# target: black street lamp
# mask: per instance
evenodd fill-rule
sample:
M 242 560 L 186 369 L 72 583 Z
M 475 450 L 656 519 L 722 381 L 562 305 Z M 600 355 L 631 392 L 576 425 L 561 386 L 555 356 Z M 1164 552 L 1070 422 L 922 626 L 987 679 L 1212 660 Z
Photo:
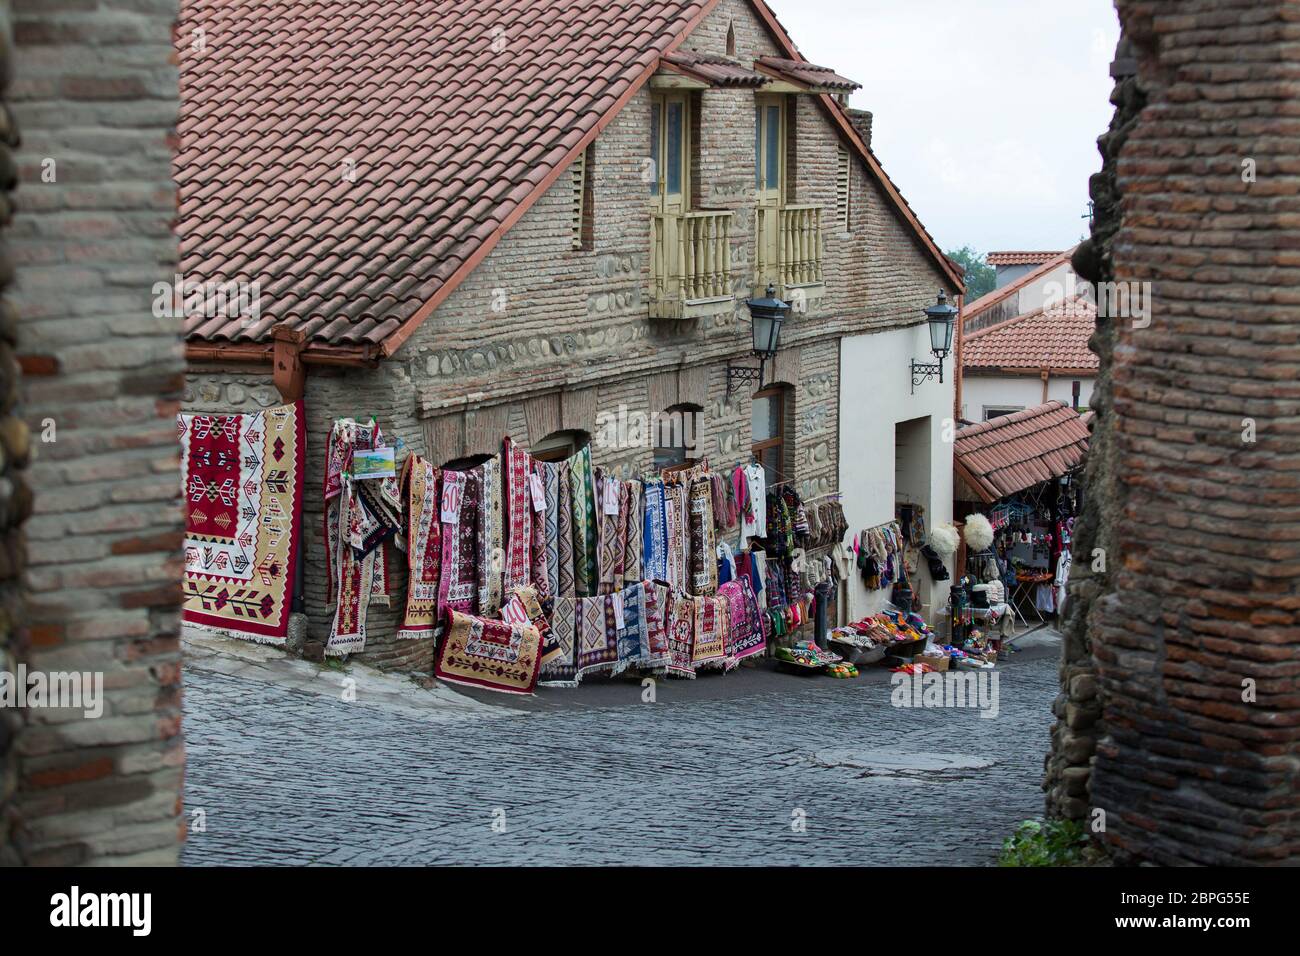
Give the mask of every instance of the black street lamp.
M 759 360 L 758 367 L 727 365 L 727 396 L 731 395 L 739 383 L 757 381 L 760 390 L 763 383 L 763 370 L 766 362 L 774 357 L 779 347 L 779 338 L 782 325 L 791 308 L 789 304 L 777 298 L 774 287 L 770 282 L 766 289 L 764 298 L 746 300 L 751 316 L 753 342 L 752 351 Z
M 958 310 L 947 303 L 945 292 L 940 289 L 936 304 L 923 310 L 926 316 L 930 334 L 932 354 L 937 358 L 937 362 L 932 364 L 911 362 L 912 392 L 914 394 L 916 386 L 937 375 L 940 383 L 943 382 L 943 361 L 951 353 L 955 321 Z

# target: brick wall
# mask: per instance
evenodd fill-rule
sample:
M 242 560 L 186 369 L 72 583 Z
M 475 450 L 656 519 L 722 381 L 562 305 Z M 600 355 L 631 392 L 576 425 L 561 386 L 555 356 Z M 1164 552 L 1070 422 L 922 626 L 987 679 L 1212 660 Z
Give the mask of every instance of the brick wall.
M 1115 173 L 1118 231 L 1085 267 L 1127 282 L 1151 282 L 1154 296 L 1149 328 L 1115 318 L 1113 353 L 1103 352 L 1104 443 L 1112 472 L 1101 524 L 1109 571 L 1094 593 L 1087 627 L 1099 680 L 1104 730 L 1091 776 L 1090 805 L 1105 812 L 1105 840 L 1121 859 L 1171 864 L 1295 863 L 1300 860 L 1295 761 L 1300 745 L 1296 690 L 1300 661 L 1300 354 L 1300 261 L 1295 240 L 1300 220 L 1300 138 L 1293 115 L 1300 93 L 1296 4 L 1279 0 L 1119 0 L 1117 7 L 1135 58 L 1140 111 L 1118 145 Z M 1135 103 L 1120 97 L 1121 112 Z
M 28 524 L 26 662 L 32 670 L 102 672 L 106 699 L 103 717 L 87 720 L 80 712 L 30 709 L 15 743 L 17 778 L 10 805 L 10 852 L 28 863 L 172 863 L 177 857 L 183 756 L 178 621 L 181 521 L 174 418 L 182 382 L 178 319 L 152 315 L 153 282 L 170 281 L 177 261 L 171 136 L 178 110 L 178 81 L 170 41 L 177 0 L 12 0 L 14 74 L 8 98 L 24 140 L 17 156 L 20 181 L 9 247 L 17 275 L 18 347 L 25 374 L 22 401 L 32 436 L 31 485 L 38 490 Z M 6 459 L 22 460 L 8 447 Z
M 648 318 L 651 200 L 641 172 L 649 151 L 651 93 L 643 88 L 602 131 L 591 154 L 594 217 L 591 249 L 573 250 L 570 223 L 572 178 L 564 174 L 392 359 L 373 370 L 310 369 L 307 381 L 308 469 L 305 511 L 305 590 L 311 645 L 318 645 L 329 623 L 329 586 L 324 579 L 320 481 L 324 440 L 334 417 L 373 415 L 411 450 L 439 461 L 496 450 L 504 433 L 531 445 L 558 428 L 594 432 L 601 412 L 660 412 L 680 402 L 701 406 L 700 452 L 721 468 L 749 459 L 750 389 L 726 396 L 726 364 L 753 364 L 748 313 L 742 301 L 751 294 L 754 246 L 753 91 L 705 89 L 698 97 L 699 158 L 693 169 L 699 206 L 733 210 L 731 270 L 737 305 L 731 314 L 685 321 Z M 806 496 L 835 491 L 838 483 L 839 339 L 844 334 L 914 325 L 944 279 L 860 163 L 853 163 L 851 232 L 842 232 L 833 220 L 839 136 L 811 99 L 803 97 L 794 110 L 796 160 L 791 201 L 824 204 L 826 294 L 787 321 L 775 367 L 769 363 L 765 381 L 790 384 L 793 410 L 787 440 L 798 486 Z M 191 366 L 184 405 L 195 410 L 254 407 L 268 399 L 269 370 Z M 723 0 L 685 42 L 684 48 L 723 54 L 729 24 L 734 26 L 737 56 L 743 60 L 779 51 L 742 0 Z M 429 644 L 393 639 L 404 599 L 399 580 L 391 608 L 371 605 L 365 659 L 383 667 L 427 669 Z M 651 468 L 653 448 L 593 448 L 596 463 L 632 474 Z

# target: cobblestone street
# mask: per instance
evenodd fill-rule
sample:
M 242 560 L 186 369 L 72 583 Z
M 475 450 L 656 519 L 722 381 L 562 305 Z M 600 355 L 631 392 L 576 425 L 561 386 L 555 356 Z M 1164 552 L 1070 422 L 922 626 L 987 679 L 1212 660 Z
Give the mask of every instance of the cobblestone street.
M 973 709 L 892 707 L 888 672 L 874 671 L 856 680 L 805 678 L 756 669 L 680 683 L 659 681 L 657 703 L 643 703 L 639 682 L 613 682 L 571 690 L 541 689 L 537 698 L 512 700 L 489 694 L 475 696 L 498 706 L 493 712 L 432 724 L 389 710 L 189 666 L 185 674 L 186 814 L 202 809 L 205 832 L 191 832 L 182 857 L 188 865 L 259 864 L 725 864 L 990 864 L 1003 837 L 1021 820 L 1042 814 L 1040 783 L 1056 684 L 1057 652 L 1038 646 L 999 666 L 999 713 L 990 720 Z M 886 751 L 885 759 L 862 760 L 859 751 Z

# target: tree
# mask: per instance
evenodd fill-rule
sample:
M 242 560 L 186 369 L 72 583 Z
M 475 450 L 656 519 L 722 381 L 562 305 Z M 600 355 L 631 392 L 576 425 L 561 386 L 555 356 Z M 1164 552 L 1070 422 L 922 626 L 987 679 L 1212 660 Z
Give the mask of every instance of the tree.
M 986 263 L 984 255 L 966 245 L 959 250 L 948 252 L 946 256 L 963 266 L 966 289 L 966 301 L 970 302 L 992 291 L 995 286 L 995 269 Z

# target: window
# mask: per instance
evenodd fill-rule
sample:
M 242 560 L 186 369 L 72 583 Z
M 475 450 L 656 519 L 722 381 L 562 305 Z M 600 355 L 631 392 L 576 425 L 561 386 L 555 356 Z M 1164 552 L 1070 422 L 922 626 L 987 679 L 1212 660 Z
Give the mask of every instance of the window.
M 785 118 L 784 99 L 779 96 L 764 95 L 757 97 L 755 111 L 755 162 L 756 184 L 759 200 L 779 203 L 783 184 L 785 149 Z
M 690 456 L 697 449 L 698 417 L 702 410 L 699 406 L 691 404 L 678 404 L 655 416 L 653 425 L 655 446 L 654 453 L 654 470 L 659 471 L 695 464 L 698 459 Z
M 651 103 L 651 155 L 654 176 L 651 186 L 651 195 L 659 197 L 662 211 L 668 213 L 685 211 L 689 182 L 688 157 L 690 153 L 690 100 L 688 95 L 674 93 L 656 96 Z
M 570 457 L 590 443 L 590 436 L 586 431 L 575 429 L 571 430 L 561 430 L 551 433 L 532 446 L 529 451 L 535 460 L 550 462 L 560 462 Z
M 842 231 L 847 232 L 851 231 L 851 173 L 852 169 L 850 153 L 845 146 L 841 145 L 838 149 L 836 204 L 836 215 Z
M 784 456 L 785 417 L 787 388 L 783 386 L 772 386 L 755 393 L 751 406 L 751 450 L 755 460 L 763 467 L 767 483 L 771 485 L 785 479 Z
M 729 22 L 725 43 L 725 47 L 727 56 L 735 57 L 736 51 L 736 44 L 734 27 L 734 23 Z
M 572 236 L 572 248 L 576 250 L 591 250 L 594 230 L 592 175 L 595 145 L 593 142 L 575 160 L 573 166 L 571 226 Z
M 984 406 L 983 411 L 983 420 L 987 421 L 999 417 L 1011 414 L 1018 411 L 1023 410 L 1023 406 Z

